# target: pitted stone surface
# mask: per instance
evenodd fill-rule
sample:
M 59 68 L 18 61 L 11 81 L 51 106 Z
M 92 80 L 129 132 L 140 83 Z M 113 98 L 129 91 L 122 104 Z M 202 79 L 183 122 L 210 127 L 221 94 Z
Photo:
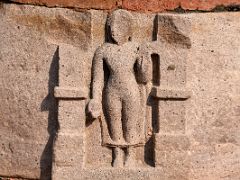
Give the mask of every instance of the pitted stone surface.
M 102 132 L 99 120 L 93 121 L 84 113 L 88 100 L 80 100 L 60 101 L 59 127 L 58 142 L 55 153 L 57 163 L 52 170 L 54 179 L 112 179 L 236 179 L 240 179 L 239 117 L 240 97 L 239 78 L 240 66 L 239 61 L 240 53 L 239 19 L 240 13 L 233 13 L 181 14 L 160 14 L 162 23 L 154 24 L 155 14 L 145 14 L 131 13 L 133 19 L 138 22 L 137 31 L 132 36 L 132 44 L 157 44 L 159 56 L 154 55 L 153 59 L 161 61 L 153 67 L 160 67 L 161 71 L 153 70 L 154 77 L 160 75 L 160 82 L 156 81 L 146 85 L 148 87 L 164 85 L 163 90 L 171 100 L 165 101 L 160 98 L 149 99 L 149 103 L 154 106 L 148 105 L 146 109 L 149 119 L 158 120 L 157 129 L 146 128 L 150 137 L 155 133 L 155 139 L 150 139 L 144 147 L 137 147 L 137 160 L 143 167 L 116 169 L 111 167 L 112 155 L 112 150 L 102 145 Z M 105 42 L 104 29 L 107 13 L 100 11 L 76 12 L 71 10 L 29 6 L 4 4 L 0 10 L 0 84 L 1 103 L 0 140 L 0 176 L 6 176 L 49 179 L 51 158 L 52 140 L 56 130 L 57 102 L 53 99 L 54 86 L 69 87 L 72 91 L 81 88 L 87 88 L 90 93 L 91 67 L 93 55 L 99 45 Z M 49 21 L 43 22 L 44 28 L 30 24 L 28 18 L 33 15 L 51 17 Z M 60 20 L 54 14 L 61 15 L 69 23 L 63 23 L 66 29 L 51 29 L 50 21 Z M 83 23 L 83 35 L 77 30 L 73 32 L 67 28 L 75 27 L 78 16 Z M 65 56 L 66 67 L 58 68 L 57 61 Z M 65 81 L 58 82 L 58 70 L 62 70 Z M 152 31 L 157 25 L 166 27 L 164 31 Z M 183 92 L 174 96 L 167 93 L 179 89 Z M 191 96 L 183 100 L 179 97 L 186 97 L 185 92 L 190 92 Z M 158 144 L 152 150 L 151 141 Z M 72 41 L 72 36 L 76 33 L 78 38 Z M 151 88 L 146 88 L 146 93 L 150 93 Z M 77 161 L 71 163 L 72 157 Z M 85 43 L 84 37 L 90 40 Z M 65 25 L 70 23 L 75 24 L 71 26 Z M 71 78 L 79 75 L 81 78 Z M 162 32 L 169 32 L 167 36 Z M 60 45 L 65 49 L 58 49 Z M 189 45 L 189 39 L 191 43 L 191 49 Z M 76 67 L 76 71 L 70 70 Z M 186 71 L 181 70 L 186 67 Z
M 47 179 L 51 176 L 52 150 L 52 144 L 57 127 L 57 103 L 54 97 L 54 87 L 59 85 L 58 77 L 59 57 L 58 45 L 62 42 L 73 44 L 82 51 L 86 51 L 91 43 L 91 28 L 91 23 L 90 12 L 83 13 L 70 10 L 50 9 L 42 7 L 26 6 L 19 6 L 8 4 L 4 4 L 0 9 L 0 29 L 1 33 L 0 38 L 0 62 L 2 70 L 0 77 L 0 97 L 1 101 L 0 110 L 1 117 L 0 124 L 0 139 L 1 143 L 0 150 L 0 176 L 6 176 Z M 85 59 L 81 68 L 91 66 L 91 58 Z M 84 75 L 80 73 L 86 80 L 81 82 L 87 82 L 87 76 L 91 79 L 91 72 L 88 76 L 85 71 Z M 76 39 L 73 41 L 69 39 Z M 89 86 L 90 83 L 85 85 Z
M 122 10 L 117 10 L 111 14 L 107 22 L 110 30 L 110 40 L 112 37 L 113 43 L 106 43 L 95 51 L 93 62 L 92 98 L 89 103 L 88 109 L 94 119 L 103 115 L 106 122 L 101 122 L 108 128 L 102 130 L 104 134 L 108 134 L 110 141 L 106 142 L 103 139 L 103 145 L 113 147 L 113 167 L 130 166 L 134 166 L 136 159 L 136 150 L 135 146 L 145 145 L 141 137 L 144 135 L 143 118 L 140 117 L 145 114 L 141 114 L 141 100 L 139 86 L 137 80 L 138 74 L 142 74 L 143 77 L 149 75 L 147 71 L 152 70 L 147 67 L 151 65 L 151 61 L 141 57 L 140 48 L 138 43 L 131 42 L 134 31 L 134 22 L 133 17 L 129 12 Z M 138 78 L 145 83 L 150 80 L 151 77 L 147 78 Z

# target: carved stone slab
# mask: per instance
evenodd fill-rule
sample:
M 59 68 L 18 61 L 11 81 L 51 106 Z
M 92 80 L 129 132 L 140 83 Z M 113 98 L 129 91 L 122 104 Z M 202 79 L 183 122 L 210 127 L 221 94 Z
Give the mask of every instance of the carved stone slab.
M 163 171 L 174 167 L 179 177 L 184 177 L 188 170 L 188 151 L 190 143 L 185 133 L 185 103 L 192 95 L 186 88 L 186 60 L 188 56 L 188 50 L 191 46 L 191 42 L 187 35 L 188 22 L 170 15 L 157 15 L 152 22 L 153 41 L 145 43 L 134 42 L 135 32 L 138 27 L 134 14 L 123 10 L 117 10 L 111 13 L 106 21 L 106 42 L 98 48 L 87 52 L 71 46 L 62 44 L 59 47 L 59 86 L 55 88 L 54 94 L 58 101 L 58 113 L 59 129 L 55 141 L 54 148 L 53 179 L 63 179 L 71 174 L 72 179 L 91 178 L 95 179 L 99 177 L 106 179 L 117 177 L 124 180 L 128 174 L 139 179 L 164 177 Z M 184 166 L 174 162 L 174 158 L 184 162 Z M 86 65 L 90 59 L 93 63 L 91 68 Z M 142 173 L 147 172 L 147 176 Z
M 83 79 L 87 79 L 86 72 L 82 71 L 85 62 L 84 58 L 86 59 L 88 58 L 85 52 L 81 50 L 70 45 L 61 44 L 59 47 L 59 86 L 55 87 L 54 94 L 58 101 L 58 119 L 59 127 L 57 135 L 56 134 L 54 145 L 52 179 L 63 179 L 67 178 L 61 173 L 71 174 L 73 170 L 76 172 L 82 169 L 84 161 L 85 121 L 86 120 L 85 109 L 86 102 L 85 101 L 88 97 L 88 90 L 85 86 Z M 81 54 L 82 58 L 78 58 L 79 54 Z M 74 177 L 74 174 L 71 175 Z

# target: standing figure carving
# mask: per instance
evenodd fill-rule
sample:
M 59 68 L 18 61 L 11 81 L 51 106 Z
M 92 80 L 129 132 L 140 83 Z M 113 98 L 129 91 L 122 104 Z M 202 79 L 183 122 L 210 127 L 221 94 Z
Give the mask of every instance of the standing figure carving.
M 88 105 L 88 110 L 94 119 L 104 114 L 106 121 L 107 129 L 112 142 L 106 144 L 113 149 L 113 161 L 112 163 L 113 167 L 134 166 L 136 163 L 136 146 L 140 146 L 144 144 L 141 138 L 141 135 L 137 129 L 141 128 L 140 125 L 143 118 L 141 116 L 141 102 L 139 86 L 139 79 L 142 83 L 146 83 L 150 78 L 150 67 L 151 62 L 149 62 L 141 55 L 138 43 L 132 42 L 132 37 L 134 30 L 134 20 L 132 16 L 129 12 L 122 10 L 115 10 L 110 16 L 107 23 L 110 28 L 111 43 L 105 43 L 97 49 L 93 60 L 92 97 Z M 110 72 L 104 84 L 104 70 Z

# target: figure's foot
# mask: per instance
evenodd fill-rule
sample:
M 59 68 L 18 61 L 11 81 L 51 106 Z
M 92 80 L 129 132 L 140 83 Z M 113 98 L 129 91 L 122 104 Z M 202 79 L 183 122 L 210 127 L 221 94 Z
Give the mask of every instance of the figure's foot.
M 128 148 L 126 153 L 126 157 L 125 164 L 124 162 L 125 167 L 134 168 L 136 167 L 138 163 L 137 162 L 136 157 L 136 153 L 134 148 L 132 147 L 130 148 Z
M 123 155 L 124 157 L 124 153 L 122 149 L 120 148 L 115 148 L 113 149 L 114 157 L 115 157 L 113 161 L 112 166 L 116 168 L 123 168 L 124 160 Z
M 116 168 L 123 168 L 123 161 L 118 159 L 115 159 L 112 164 L 113 167 Z
M 125 162 L 125 164 L 124 162 L 125 167 L 131 168 L 135 168 L 137 165 L 138 164 L 136 159 L 129 157 L 128 157 Z

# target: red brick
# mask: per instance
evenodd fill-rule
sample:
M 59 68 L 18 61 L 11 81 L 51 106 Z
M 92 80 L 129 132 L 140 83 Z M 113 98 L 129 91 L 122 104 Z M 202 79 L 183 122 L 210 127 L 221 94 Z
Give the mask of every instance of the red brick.
M 44 5 L 50 7 L 65 7 L 87 9 L 101 9 L 110 10 L 116 8 L 118 5 L 118 1 L 122 1 L 120 0 L 11 0 L 11 1 L 25 4 Z
M 240 0 L 123 0 L 123 8 L 125 9 L 137 11 L 146 11 L 157 12 L 161 12 L 169 10 L 173 10 L 179 7 L 183 8 L 185 10 L 204 10 L 208 11 L 215 8 L 216 7 L 222 5 L 226 6 L 233 5 L 240 5 Z
M 240 0 L 87 0 L 89 1 L 83 0 L 10 0 L 15 2 L 27 4 L 44 5 L 50 7 L 66 7 L 86 9 L 97 9 L 110 10 L 114 9 L 118 7 L 123 7 L 124 9 L 136 11 L 142 11 L 147 12 L 145 11 L 156 12 L 163 12 L 169 10 L 173 10 L 179 7 L 183 8 L 185 10 L 203 10 L 208 11 L 214 9 L 215 7 L 223 5 L 224 6 L 236 5 L 240 5 Z

